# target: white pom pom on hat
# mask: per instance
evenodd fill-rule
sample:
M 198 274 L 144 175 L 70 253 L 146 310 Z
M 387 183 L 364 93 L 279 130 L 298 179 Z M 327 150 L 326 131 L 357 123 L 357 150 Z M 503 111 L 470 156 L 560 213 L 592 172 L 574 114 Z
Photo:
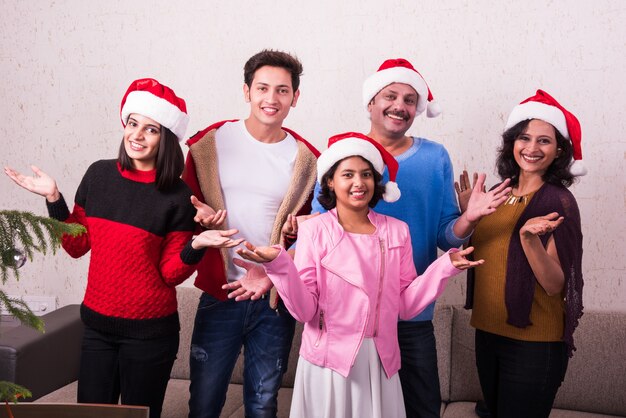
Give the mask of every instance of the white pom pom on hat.
M 514 108 L 509 116 L 505 126 L 505 131 L 523 121 L 533 119 L 539 119 L 551 124 L 562 135 L 571 142 L 573 150 L 573 161 L 569 168 L 570 173 L 575 176 L 583 176 L 588 173 L 582 161 L 582 151 L 581 144 L 582 138 L 581 125 L 577 118 L 570 112 L 561 105 L 551 96 L 543 90 L 538 89 L 535 95 L 526 99 Z
M 151 78 L 144 78 L 133 81 L 127 90 L 122 100 L 120 108 L 120 115 L 123 126 L 125 127 L 130 115 L 136 113 L 154 120 L 172 131 L 180 141 L 184 139 L 186 130 L 189 122 L 185 101 L 176 95 L 172 89 Z
M 337 162 L 352 156 L 359 156 L 365 159 L 371 163 L 376 171 L 382 176 L 386 165 L 389 175 L 389 180 L 385 185 L 385 192 L 382 199 L 391 203 L 397 201 L 401 196 L 399 188 L 395 181 L 398 169 L 398 164 L 394 157 L 381 145 L 371 138 L 363 134 L 352 132 L 345 133 L 332 136 L 328 141 L 328 148 L 320 154 L 317 160 L 317 174 L 318 182 L 321 183 L 323 175 Z
M 366 79 L 363 85 L 363 104 L 366 108 L 373 98 L 385 87 L 393 83 L 401 83 L 410 85 L 418 94 L 418 101 L 417 105 L 416 116 L 427 110 L 427 117 L 431 118 L 436 117 L 441 113 L 441 109 L 438 103 L 434 99 L 432 94 L 425 80 L 407 59 L 400 58 L 385 60 L 377 71 Z

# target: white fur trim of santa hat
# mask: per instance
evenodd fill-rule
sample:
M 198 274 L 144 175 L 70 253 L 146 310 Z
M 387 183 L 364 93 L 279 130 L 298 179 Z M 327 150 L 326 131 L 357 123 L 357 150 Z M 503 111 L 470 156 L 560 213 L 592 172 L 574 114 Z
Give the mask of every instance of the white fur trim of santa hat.
M 364 83 L 362 91 L 363 97 L 363 104 L 366 108 L 371 101 L 382 89 L 391 84 L 396 83 L 406 84 L 412 87 L 418 95 L 418 100 L 416 110 L 416 116 L 427 110 L 427 118 L 437 117 L 441 112 L 441 108 L 434 99 L 430 90 L 426 82 L 419 72 L 415 70 L 411 63 L 404 59 L 399 58 L 387 60 L 380 66 L 379 70 L 367 78 Z
M 322 178 L 335 163 L 349 157 L 355 156 L 359 156 L 369 161 L 377 172 L 382 176 L 387 165 L 390 179 L 385 185 L 385 191 L 383 195 L 383 200 L 390 203 L 397 201 L 401 196 L 400 190 L 395 180 L 397 174 L 398 166 L 397 162 L 392 155 L 387 152 L 381 145 L 375 145 L 374 140 L 364 135 L 352 132 L 333 136 L 329 140 L 329 147 L 317 158 L 317 175 L 318 181 L 321 185 Z
M 583 176 L 587 174 L 587 170 L 582 161 L 582 151 L 581 147 L 582 137 L 580 123 L 574 115 L 557 102 L 554 98 L 544 91 L 539 88 L 534 96 L 530 97 L 519 104 L 514 108 L 509 116 L 505 125 L 505 131 L 525 120 L 538 119 L 549 123 L 565 138 L 571 142 L 573 150 L 573 160 L 569 168 L 570 173 L 575 176 Z
M 333 144 L 320 154 L 317 160 L 317 176 L 320 183 L 324 174 L 337 162 L 351 156 L 360 156 L 372 163 L 373 167 L 379 174 L 383 174 L 385 165 L 382 157 L 378 149 L 370 143 L 361 139 L 353 138 L 346 138 Z
M 522 121 L 533 119 L 539 119 L 549 123 L 555 127 L 565 138 L 570 139 L 564 115 L 559 109 L 553 106 L 538 102 L 525 102 L 515 107 L 509 116 L 505 127 L 505 131 Z
M 125 127 L 130 115 L 136 113 L 151 119 L 172 131 L 177 137 L 179 141 L 184 139 L 189 120 L 185 101 L 176 95 L 174 91 L 153 78 L 142 78 L 132 82 L 122 99 L 120 113 L 123 126 Z

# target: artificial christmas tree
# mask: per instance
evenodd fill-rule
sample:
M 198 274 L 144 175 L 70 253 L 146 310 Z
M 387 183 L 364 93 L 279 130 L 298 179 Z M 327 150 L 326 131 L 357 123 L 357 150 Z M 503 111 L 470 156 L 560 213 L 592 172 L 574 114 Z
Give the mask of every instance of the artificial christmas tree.
M 1 210 L 0 215 L 0 274 L 3 285 L 12 274 L 18 281 L 20 277 L 19 268 L 28 260 L 32 260 L 35 252 L 46 254 L 49 250 L 54 254 L 60 245 L 64 234 L 75 236 L 85 232 L 83 225 L 63 223 L 51 218 L 38 216 L 29 212 L 8 210 Z M 11 298 L 0 288 L 0 307 L 24 324 L 44 332 L 44 322 L 34 314 L 25 302 L 18 298 Z M 0 381 L 0 401 L 15 402 L 20 398 L 31 397 L 30 391 L 13 383 Z

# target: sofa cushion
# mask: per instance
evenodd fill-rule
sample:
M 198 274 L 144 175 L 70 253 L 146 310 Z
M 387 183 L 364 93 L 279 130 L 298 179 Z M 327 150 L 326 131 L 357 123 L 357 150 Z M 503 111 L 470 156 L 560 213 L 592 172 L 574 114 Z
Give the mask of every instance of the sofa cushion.
M 622 313 L 613 313 L 593 311 L 585 312 L 574 335 L 575 343 L 578 348 L 570 360 L 565 379 L 556 397 L 554 407 L 563 409 L 626 416 L 626 315 Z
M 443 418 L 476 418 L 477 416 L 474 411 L 475 402 L 455 402 L 446 406 L 445 410 L 441 416 Z M 599 414 L 559 409 L 553 409 L 549 417 L 550 418 L 615 418 L 614 416 L 610 415 Z
M 451 366 L 450 362 L 451 342 L 450 328 L 452 323 L 453 315 L 453 308 L 449 305 L 445 305 L 437 303 L 435 309 L 433 321 L 434 331 L 436 340 L 438 369 L 439 374 L 441 398 L 445 401 L 450 399 L 450 393 L 449 389 L 450 383 Z
M 453 307 L 453 315 L 451 335 L 451 360 L 450 395 L 448 399 L 443 399 L 450 401 L 475 401 L 482 399 L 482 395 L 475 363 L 474 336 L 474 328 L 469 325 L 471 311 L 465 310 L 462 306 L 458 305 Z
M 79 315 L 80 305 L 68 305 L 41 316 L 45 326 L 45 334 L 24 325 L 20 325 L 4 331 L 0 337 L 0 380 L 13 382 L 28 388 L 32 393 L 32 397 L 26 401 L 34 400 L 71 382 L 77 378 L 78 374 L 81 342 L 84 328 Z
M 188 418 L 189 409 L 188 404 L 188 394 L 189 380 L 175 379 L 170 379 L 164 402 L 162 414 L 162 418 Z M 245 414 L 243 406 L 243 386 L 238 384 L 230 384 L 228 389 L 226 401 L 220 416 L 223 418 L 244 418 Z M 277 418 L 288 418 L 293 389 L 284 387 L 280 389 L 278 396 L 278 407 Z
M 608 313 L 589 311 L 583 315 L 575 335 L 575 341 L 578 349 L 570 361 L 565 379 L 557 394 L 554 405 L 555 410 L 578 411 L 598 414 L 626 416 L 626 362 L 623 357 L 626 352 L 626 316 L 622 313 Z M 471 312 L 455 305 L 452 332 L 452 345 L 450 393 L 449 401 L 475 401 L 482 398 L 475 363 L 474 340 L 474 330 L 469 324 Z

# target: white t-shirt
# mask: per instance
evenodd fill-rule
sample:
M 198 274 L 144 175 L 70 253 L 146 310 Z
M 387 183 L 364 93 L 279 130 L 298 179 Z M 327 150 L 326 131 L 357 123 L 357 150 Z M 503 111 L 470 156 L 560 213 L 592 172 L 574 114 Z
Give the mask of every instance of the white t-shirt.
M 247 131 L 244 120 L 224 124 L 217 130 L 215 138 L 218 158 L 218 171 L 227 214 L 227 221 L 230 228 L 237 228 L 240 232 L 234 237 L 242 237 L 253 244 L 259 246 L 268 245 L 276 215 L 290 184 L 297 151 L 296 139 L 290 134 L 281 142 L 268 144 L 258 141 Z M 236 254 L 233 249 L 229 249 L 229 258 L 227 275 L 229 282 L 239 279 L 245 274 L 245 270 L 233 265 L 232 259 Z

